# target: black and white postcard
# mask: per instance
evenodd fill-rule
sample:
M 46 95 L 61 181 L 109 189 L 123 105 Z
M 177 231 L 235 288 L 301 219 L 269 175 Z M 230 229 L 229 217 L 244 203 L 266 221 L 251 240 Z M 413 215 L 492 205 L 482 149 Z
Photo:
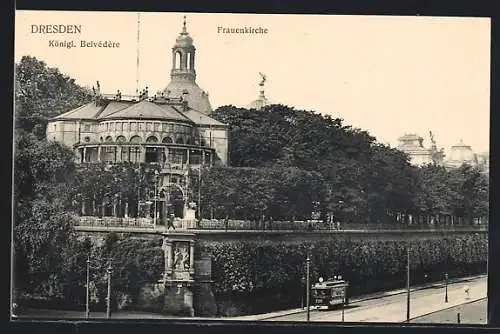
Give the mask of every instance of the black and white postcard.
M 160 319 L 237 321 L 362 323 L 487 324 L 490 123 L 490 18 L 463 17 L 237 14 L 153 12 L 34 11 L 18 10 L 15 14 L 15 70 L 13 222 L 11 319 L 77 320 Z

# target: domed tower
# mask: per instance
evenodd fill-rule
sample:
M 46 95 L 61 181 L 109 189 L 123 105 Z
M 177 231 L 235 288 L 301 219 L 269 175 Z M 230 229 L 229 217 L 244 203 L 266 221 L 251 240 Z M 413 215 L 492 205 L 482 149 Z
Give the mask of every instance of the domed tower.
M 456 168 L 460 166 L 465 163 L 473 166 L 477 166 L 477 157 L 470 146 L 465 144 L 461 139 L 459 143 L 452 146 L 449 158 L 446 162 L 446 167 L 451 168 Z
M 190 108 L 207 115 L 212 112 L 212 108 L 208 98 L 208 94 L 199 87 L 196 82 L 195 57 L 196 50 L 192 38 L 187 31 L 186 24 L 186 18 L 184 15 L 184 20 L 182 30 L 176 40 L 175 44 L 172 49 L 172 58 L 171 81 L 162 92 L 166 97 L 179 98 L 183 97 L 187 102 Z

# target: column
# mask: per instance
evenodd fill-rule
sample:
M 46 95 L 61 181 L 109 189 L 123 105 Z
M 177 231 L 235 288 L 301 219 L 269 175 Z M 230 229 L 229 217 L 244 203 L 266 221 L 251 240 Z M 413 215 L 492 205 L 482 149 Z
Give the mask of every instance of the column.
M 210 166 L 214 165 L 213 164 L 213 153 L 211 150 L 210 155 Z
M 190 165 L 190 149 L 186 149 L 187 155 L 186 165 Z
M 147 206 L 148 218 L 153 218 L 151 211 L 151 203 L 147 203 Z
M 190 241 L 190 273 L 194 273 L 194 246 L 195 242 L 194 241 Z
M 82 200 L 81 215 L 84 216 L 86 215 L 86 207 L 85 203 L 86 204 L 85 200 Z
M 125 208 L 124 217 L 127 218 L 129 217 L 129 211 L 128 213 L 129 207 L 128 200 L 125 204 Z
M 87 162 L 87 149 L 85 146 L 83 149 L 83 162 Z
M 98 148 L 97 161 L 100 162 L 101 160 L 101 153 L 102 147 L 100 146 L 98 146 Z
M 142 146 L 139 146 L 141 150 L 141 153 L 140 162 L 143 163 L 147 160 L 145 159 L 146 155 L 146 147 L 141 145 Z
M 122 160 L 122 151 L 123 147 L 121 146 L 117 146 L 117 150 L 116 155 L 117 153 L 116 160 L 117 162 L 121 162 Z
M 205 164 L 205 151 L 202 149 L 200 149 L 201 159 L 201 165 L 204 166 Z
M 118 206 L 119 210 L 118 211 L 118 216 L 121 217 L 122 207 L 122 200 L 120 195 L 118 202 Z
M 102 206 L 101 210 L 102 208 L 102 217 L 105 217 L 105 204 L 104 199 L 101 204 Z
M 167 147 L 164 148 L 166 158 L 165 162 L 167 162 L 168 164 L 169 160 L 169 148 Z
M 166 239 L 168 238 L 164 238 L 162 247 L 164 252 L 164 284 L 168 281 L 172 266 L 172 260 L 171 256 L 172 252 L 172 241 L 168 240 Z
M 117 201 L 116 196 L 113 201 L 113 217 L 115 217 L 116 219 L 117 215 Z

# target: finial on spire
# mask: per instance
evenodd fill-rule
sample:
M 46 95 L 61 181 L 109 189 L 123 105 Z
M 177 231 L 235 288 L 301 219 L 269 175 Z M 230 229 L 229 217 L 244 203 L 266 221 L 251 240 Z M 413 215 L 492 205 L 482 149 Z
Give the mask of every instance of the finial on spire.
M 183 20 L 183 27 L 182 31 L 183 33 L 187 33 L 186 24 L 186 15 L 184 15 Z

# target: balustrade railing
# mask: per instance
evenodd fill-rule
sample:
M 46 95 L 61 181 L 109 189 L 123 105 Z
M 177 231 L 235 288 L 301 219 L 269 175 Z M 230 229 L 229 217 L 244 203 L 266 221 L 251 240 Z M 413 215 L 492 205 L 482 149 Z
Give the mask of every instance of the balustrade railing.
M 312 231 L 316 230 L 323 231 L 350 230 L 356 230 L 360 231 L 365 230 L 450 230 L 454 231 L 467 230 L 488 230 L 488 224 L 463 224 L 459 225 L 443 224 L 421 224 L 385 223 L 381 224 L 371 223 L 364 224 L 358 223 L 337 223 L 318 221 L 267 221 L 261 222 L 238 220 L 229 220 L 226 222 L 223 220 L 209 220 L 203 219 L 198 225 L 197 229 L 208 230 L 297 230 Z
M 436 230 L 461 231 L 488 231 L 488 224 L 432 224 L 421 224 L 385 223 L 381 224 L 371 223 L 326 223 L 322 221 L 263 221 L 265 222 L 242 220 L 216 220 L 204 219 L 200 221 L 176 218 L 173 223 L 175 229 L 223 230 L 231 230 L 252 231 L 267 230 L 282 231 L 286 230 L 293 231 L 342 231 L 399 230 L 424 230 L 431 231 Z M 77 226 L 100 227 L 155 228 L 159 229 L 163 228 L 168 229 L 168 224 L 159 223 L 155 226 L 153 218 L 131 218 L 109 217 L 82 216 L 77 219 Z

